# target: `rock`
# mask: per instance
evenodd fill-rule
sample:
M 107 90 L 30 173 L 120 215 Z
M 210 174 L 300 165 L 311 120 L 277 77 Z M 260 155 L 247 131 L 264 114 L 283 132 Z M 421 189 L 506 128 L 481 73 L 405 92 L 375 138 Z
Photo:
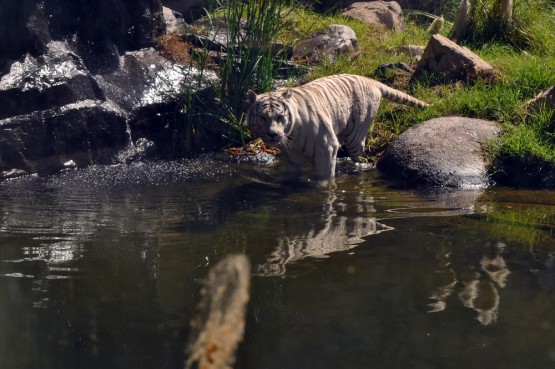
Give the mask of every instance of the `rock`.
M 119 150 L 129 145 L 130 138 L 126 128 L 126 122 L 124 117 L 116 107 L 110 103 L 97 100 L 85 100 L 63 106 L 16 116 L 0 120 L 0 172 L 13 169 L 24 170 L 30 173 L 49 173 L 57 171 L 63 168 L 65 163 L 72 160 L 80 167 L 96 163 L 101 164 L 111 163 L 114 150 Z
M 83 100 L 103 100 L 104 96 L 97 83 L 89 74 L 81 59 L 62 42 L 52 41 L 46 46 L 47 50 L 44 54 L 36 58 L 28 54 L 19 62 L 12 64 L 9 74 L 4 75 L 0 81 L 0 119 L 58 107 Z
M 77 167 L 93 164 L 101 164 L 121 161 L 121 150 L 127 152 L 125 162 L 152 157 L 167 157 L 171 154 L 181 152 L 182 136 L 179 130 L 183 125 L 182 108 L 178 93 L 182 86 L 197 86 L 189 91 L 192 95 L 211 86 L 208 80 L 198 83 L 200 72 L 174 63 L 162 57 L 152 48 L 128 52 L 118 58 L 118 69 L 109 73 L 92 75 L 78 55 L 64 42 L 52 41 L 47 44 L 45 54 L 35 57 L 28 54 L 21 61 L 13 64 L 9 73 L 0 78 L 0 171 L 23 170 L 30 173 L 42 173 L 55 171 L 64 168 L 64 164 L 72 160 Z M 199 148 L 205 142 L 195 142 L 195 148 Z M 204 76 L 216 76 L 205 71 Z
M 423 54 L 425 49 L 425 47 L 420 45 L 402 45 L 395 50 L 399 54 L 403 54 L 411 57 L 416 60 L 419 60 Z
M 382 25 L 396 33 L 403 31 L 403 23 L 404 21 L 403 12 L 399 4 L 394 1 L 380 1 L 362 2 L 354 2 L 340 14 L 348 18 L 360 20 L 362 22 L 368 24 L 375 24 Z
M 21 0 L 16 2 L 4 1 L 0 9 L 0 74 L 7 72 L 11 63 L 28 53 L 35 58 L 46 51 L 46 46 L 53 40 L 68 41 L 83 60 L 88 69 L 95 73 L 108 69 L 117 68 L 117 57 L 128 50 L 135 50 L 153 45 L 153 38 L 164 33 L 164 26 L 160 0 L 105 0 L 70 2 L 55 0 Z
M 399 62 L 397 63 L 385 63 L 380 65 L 372 72 L 371 77 L 381 82 L 391 86 L 396 86 L 396 80 L 405 81 L 409 81 L 414 71 L 410 66 L 405 63 Z
M 16 169 L 26 171 L 30 173 L 55 171 L 61 168 L 69 160 L 73 160 L 82 166 L 94 163 L 109 163 L 109 150 L 117 150 L 129 144 L 129 135 L 126 131 L 126 124 L 124 116 L 118 107 L 106 101 L 104 93 L 84 65 L 82 59 L 68 48 L 67 44 L 57 41 L 52 41 L 46 45 L 46 53 L 35 58 L 28 53 L 21 61 L 13 64 L 9 73 L 3 76 L 0 82 L 0 171 Z
M 9 1 L 3 1 L 0 7 L 0 76 L 8 72 L 12 63 L 28 53 L 32 56 L 36 57 L 46 50 L 46 45 L 52 40 L 45 11 L 44 6 L 38 6 L 36 1 L 32 0 L 22 0 L 17 2 Z
M 181 14 L 173 10 L 163 6 L 163 14 L 164 20 L 166 27 L 166 34 L 176 34 L 180 35 L 184 33 L 184 30 L 187 26 Z
M 214 72 L 206 71 L 202 72 L 192 67 L 175 64 L 159 55 L 156 50 L 150 48 L 126 53 L 120 59 L 120 68 L 112 73 L 104 75 L 98 75 L 94 77 L 105 94 L 107 99 L 115 103 L 125 114 L 132 139 L 135 144 L 142 138 L 153 143 L 154 149 L 149 150 L 144 157 L 168 158 L 174 155 L 178 156 L 186 150 L 184 146 L 188 144 L 183 138 L 182 130 L 187 129 L 184 117 L 181 112 L 184 107 L 187 96 L 178 94 L 184 86 L 190 86 L 188 94 L 195 100 L 201 93 L 207 106 L 215 105 L 215 96 L 211 95 L 211 85 L 216 84 L 218 78 Z M 206 132 L 206 141 L 199 142 L 187 149 L 199 149 L 213 138 Z M 219 143 L 219 138 L 214 140 Z
M 201 55 L 207 51 L 209 62 L 217 64 L 223 67 L 225 63 L 229 62 L 228 57 L 228 49 L 235 54 L 233 61 L 236 65 L 236 68 L 241 68 L 239 54 L 240 54 L 238 44 L 229 40 L 230 32 L 226 23 L 221 19 L 217 19 L 201 18 L 194 22 L 189 31 L 180 37 L 181 41 L 197 49 L 191 52 Z M 252 46 L 249 49 L 251 59 L 254 55 L 266 55 L 270 53 L 274 56 L 273 65 L 276 78 L 281 78 L 285 79 L 300 76 L 305 74 L 309 71 L 304 66 L 297 64 L 290 60 L 293 56 L 293 47 L 276 41 L 268 45 Z M 247 35 L 248 28 L 246 21 L 242 21 L 238 32 L 240 38 L 244 40 Z M 177 40 L 170 38 L 164 44 L 175 48 Z
M 539 109 L 541 107 L 548 109 L 555 109 L 555 85 L 546 90 L 541 92 L 532 99 L 526 104 L 527 110 L 531 112 L 531 111 Z M 552 118 L 555 119 L 555 114 Z
M 134 145 L 130 146 L 119 152 L 116 156 L 118 162 L 124 164 L 130 164 L 134 162 L 145 160 L 155 156 L 156 148 L 156 144 L 152 141 L 150 141 L 145 138 L 138 138 L 134 143 Z
M 486 173 L 487 164 L 482 145 L 488 141 L 496 138 L 500 131 L 498 124 L 494 122 L 462 117 L 443 117 L 429 120 L 411 128 L 402 133 L 385 151 L 383 156 L 378 162 L 378 168 L 391 176 L 414 185 L 466 188 L 478 188 L 487 186 L 489 182 Z
M 182 14 L 187 21 L 192 21 L 197 19 L 206 14 L 204 9 L 209 8 L 209 5 L 214 2 L 211 0 L 162 0 L 162 4 L 166 7 Z
M 193 76 L 188 74 L 188 69 L 178 65 L 163 57 L 153 48 L 149 48 L 136 51 L 128 52 L 121 56 L 119 63 L 120 67 L 112 73 L 93 76 L 104 92 L 106 97 L 112 101 L 129 114 L 135 114 L 135 111 L 149 105 L 162 104 L 172 99 L 177 93 L 182 85 L 189 78 L 193 81 Z
M 345 55 L 352 59 L 356 59 L 360 54 L 360 48 L 354 31 L 347 26 L 333 24 L 311 35 L 297 44 L 293 51 L 293 60 L 305 63 L 319 63 L 325 61 L 334 62 L 340 56 Z
M 495 68 L 468 49 L 460 46 L 440 34 L 433 35 L 426 47 L 417 67 L 414 78 L 418 79 L 427 73 L 431 73 L 440 77 L 443 82 L 450 82 L 459 80 L 473 83 L 478 79 L 482 79 L 491 82 L 498 78 L 498 73 Z
M 195 21 L 192 26 L 196 31 L 184 36 L 184 40 L 190 42 L 195 46 L 204 49 L 221 52 L 226 52 L 228 47 L 236 47 L 237 45 L 229 39 L 231 33 L 224 19 L 214 19 L 205 17 Z M 239 39 L 246 37 L 247 29 L 247 25 L 246 20 L 242 20 L 237 31 Z

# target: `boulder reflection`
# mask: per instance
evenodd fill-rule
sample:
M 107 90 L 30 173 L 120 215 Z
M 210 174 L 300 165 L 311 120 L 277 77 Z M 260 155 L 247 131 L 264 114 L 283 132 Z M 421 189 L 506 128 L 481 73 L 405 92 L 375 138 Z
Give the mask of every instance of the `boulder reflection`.
M 457 272 L 451 267 L 449 261 L 450 253 L 441 253 L 440 259 L 443 259 L 445 268 L 438 271 L 438 273 L 446 277 L 441 285 L 435 289 L 430 297 L 433 301 L 430 305 L 430 312 L 439 312 L 445 310 L 447 306 L 446 299 L 450 297 L 459 283 L 462 285 L 462 290 L 458 295 L 459 299 L 465 307 L 472 309 L 477 313 L 477 320 L 484 325 L 489 325 L 495 322 L 497 318 L 500 300 L 499 289 L 504 288 L 510 272 L 502 255 L 506 245 L 500 241 L 493 245 L 486 245 L 488 250 L 491 250 L 490 254 L 483 256 L 480 260 L 478 266 L 468 265 Z
M 305 212 L 306 216 L 296 218 L 294 229 L 299 231 L 284 229 L 284 235 L 277 238 L 276 245 L 264 262 L 254 266 L 254 273 L 263 276 L 275 276 L 285 274 L 287 265 L 306 258 L 326 258 L 331 253 L 350 250 L 363 242 L 366 236 L 378 234 L 393 228 L 378 222 L 376 218 L 370 215 L 375 212 L 373 197 L 365 194 L 363 190 L 357 192 L 334 191 L 326 193 L 321 205 L 321 211 Z

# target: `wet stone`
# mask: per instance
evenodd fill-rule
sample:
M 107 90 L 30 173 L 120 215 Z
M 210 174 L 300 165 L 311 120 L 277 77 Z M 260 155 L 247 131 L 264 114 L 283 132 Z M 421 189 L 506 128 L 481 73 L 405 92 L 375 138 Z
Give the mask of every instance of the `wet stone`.
M 0 82 L 0 119 L 61 106 L 83 100 L 91 99 L 95 100 L 104 99 L 103 94 L 95 80 L 89 75 L 87 70 L 78 56 L 69 50 L 66 44 L 54 41 L 48 44 L 48 52 L 37 58 L 27 54 L 23 60 L 13 64 L 9 73 L 3 76 Z
M 406 185 L 429 187 L 477 188 L 487 187 L 490 181 L 487 175 L 487 161 L 483 145 L 496 138 L 500 131 L 499 125 L 495 122 L 463 117 L 443 117 L 432 119 L 410 128 L 404 132 L 386 148 L 383 156 L 378 162 L 378 168 L 392 177 L 399 179 Z
M 117 108 L 108 103 L 94 100 L 86 100 L 73 104 L 69 104 L 62 107 L 13 117 L 0 120 L 0 170 L 7 170 L 14 168 L 31 172 L 49 172 L 61 169 L 68 160 L 74 160 L 78 166 L 88 165 L 94 163 L 112 163 L 111 148 L 123 147 L 128 145 L 129 141 L 125 120 Z

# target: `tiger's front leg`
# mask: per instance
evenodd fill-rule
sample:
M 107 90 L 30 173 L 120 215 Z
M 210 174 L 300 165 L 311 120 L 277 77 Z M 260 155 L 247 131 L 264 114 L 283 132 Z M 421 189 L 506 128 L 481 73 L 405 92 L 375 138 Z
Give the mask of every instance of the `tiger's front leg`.
M 292 180 L 296 180 L 301 177 L 302 173 L 302 169 L 301 166 L 291 160 L 287 154 L 283 154 L 283 160 L 285 167 L 285 176 L 284 180 L 288 181 Z
M 323 144 L 318 145 L 315 149 L 315 156 L 314 160 L 315 168 L 315 175 L 316 179 L 329 179 L 335 176 L 337 154 L 340 146 L 338 141 L 335 135 L 330 135 L 325 138 Z

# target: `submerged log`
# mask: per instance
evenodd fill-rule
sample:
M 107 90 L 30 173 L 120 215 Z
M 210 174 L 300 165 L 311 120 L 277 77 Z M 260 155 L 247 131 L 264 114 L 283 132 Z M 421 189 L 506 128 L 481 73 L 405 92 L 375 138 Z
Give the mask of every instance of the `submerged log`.
M 195 368 L 210 369 L 231 369 L 235 362 L 235 353 L 238 346 L 243 337 L 245 322 L 246 305 L 249 299 L 250 271 L 250 263 L 245 255 L 229 255 L 210 270 L 208 277 L 201 292 L 202 298 L 198 308 L 198 315 L 192 322 L 193 333 L 187 350 L 188 358 L 185 365 L 187 369 Z

